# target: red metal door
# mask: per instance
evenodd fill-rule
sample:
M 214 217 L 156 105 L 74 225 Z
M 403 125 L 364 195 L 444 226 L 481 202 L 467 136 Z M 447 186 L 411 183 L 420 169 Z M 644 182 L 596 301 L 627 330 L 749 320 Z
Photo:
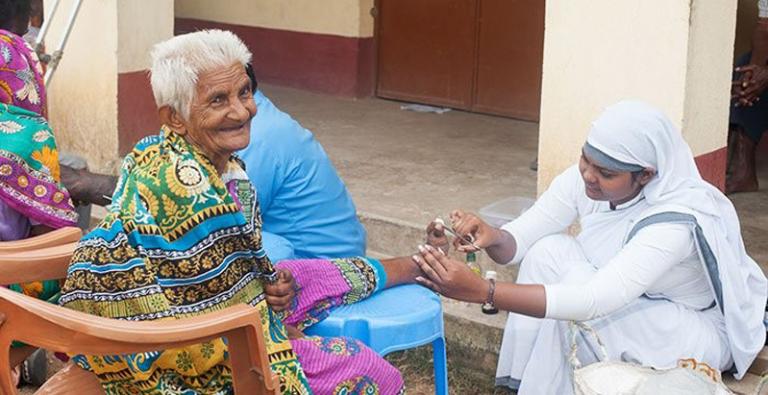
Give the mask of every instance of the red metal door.
M 476 92 L 472 109 L 479 112 L 498 114 L 526 120 L 538 120 L 540 103 L 543 48 L 544 16 L 544 0 L 481 0 L 480 8 L 477 69 L 476 80 Z
M 378 7 L 378 71 L 377 94 L 382 97 L 440 105 L 469 110 L 472 103 L 472 89 L 476 46 L 475 40 L 477 0 L 380 0 Z
M 538 120 L 540 99 L 544 25 L 544 0 L 378 0 L 377 37 L 378 52 L 377 95 L 382 97 L 445 106 L 530 120 Z

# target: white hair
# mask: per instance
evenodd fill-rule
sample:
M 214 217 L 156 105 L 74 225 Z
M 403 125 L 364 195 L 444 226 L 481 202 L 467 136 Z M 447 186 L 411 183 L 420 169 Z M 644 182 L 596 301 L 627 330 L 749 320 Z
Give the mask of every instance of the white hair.
M 195 95 L 197 82 L 200 74 L 217 68 L 230 66 L 236 63 L 240 63 L 244 66 L 251 61 L 252 55 L 243 42 L 232 32 L 220 30 L 204 30 L 177 36 L 155 45 L 152 51 L 151 84 L 157 107 L 168 106 L 181 113 L 185 120 L 189 118 L 190 106 Z

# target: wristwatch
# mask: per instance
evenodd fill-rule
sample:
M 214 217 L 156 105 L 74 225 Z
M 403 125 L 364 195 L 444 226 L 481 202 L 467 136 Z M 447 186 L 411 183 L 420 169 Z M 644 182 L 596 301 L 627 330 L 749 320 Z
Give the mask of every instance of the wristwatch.
M 488 278 L 489 286 L 488 293 L 486 299 L 481 308 L 482 312 L 486 314 L 494 314 L 498 313 L 498 309 L 494 303 L 494 299 L 496 283 L 495 278 Z

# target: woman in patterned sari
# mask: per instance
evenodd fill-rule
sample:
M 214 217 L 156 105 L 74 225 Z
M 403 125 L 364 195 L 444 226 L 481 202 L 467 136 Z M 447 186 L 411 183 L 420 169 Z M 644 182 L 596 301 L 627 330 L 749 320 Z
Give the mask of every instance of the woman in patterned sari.
M 0 103 L 10 104 L 27 110 L 47 119 L 47 99 L 42 67 L 35 52 L 22 36 L 27 33 L 32 5 L 31 0 L 0 0 Z M 77 169 L 60 163 L 57 167 L 61 177 L 61 181 L 67 188 L 69 197 L 81 204 L 107 205 L 109 201 L 103 197 L 111 195 L 114 188 L 114 177 L 110 175 L 96 174 L 84 169 Z M 59 161 L 58 152 L 55 159 Z
M 231 32 L 211 30 L 177 36 L 154 47 L 151 82 L 163 127 L 159 135 L 144 138 L 124 160 L 113 203 L 105 220 L 79 243 L 59 302 L 66 307 L 105 317 L 132 320 L 174 319 L 200 315 L 241 303 L 250 304 L 261 316 L 271 368 L 279 376 L 283 394 L 396 394 L 404 389 L 399 371 L 360 342 L 345 338 L 303 337 L 301 330 L 323 319 L 333 307 L 361 300 L 383 288 L 412 281 L 421 273 L 410 257 L 378 261 L 364 256 L 345 259 L 284 261 L 273 267 L 261 246 L 261 220 L 256 195 L 239 159 L 232 154 L 248 145 L 250 122 L 257 110 L 252 97 L 253 82 L 245 71 L 252 56 L 242 42 Z M 107 393 L 156 394 L 228 394 L 232 392 L 226 342 L 221 339 L 189 347 L 140 354 L 103 357 L 76 355 L 75 362 L 98 375 Z
M 29 0 L 0 0 L 0 241 L 11 241 L 46 232 L 52 229 L 75 225 L 77 217 L 68 192 L 60 183 L 60 169 L 55 138 L 44 117 L 46 96 L 41 67 L 35 53 L 23 38 L 29 18 Z
M 57 228 L 76 225 L 77 217 L 69 193 L 61 184 L 57 147 L 53 134 L 42 114 L 45 108 L 45 92 L 40 65 L 35 54 L 21 36 L 25 33 L 29 17 L 29 0 L 0 0 L 0 242 L 17 240 L 44 233 Z M 47 365 L 45 353 L 41 350 L 31 355 L 24 364 L 20 375 L 17 369 L 14 376 L 37 386 L 46 379 Z M 16 291 L 46 300 L 54 300 L 58 293 L 58 282 L 53 281 L 9 285 Z
M 72 226 L 76 223 L 77 217 L 67 191 L 60 183 L 60 170 L 55 138 L 43 115 L 45 104 L 45 91 L 39 62 L 34 52 L 19 34 L 4 29 L 17 25 L 16 20 L 29 18 L 10 18 L 21 10 L 9 6 L 1 9 L 0 30 L 0 241 L 12 241 L 66 226 Z

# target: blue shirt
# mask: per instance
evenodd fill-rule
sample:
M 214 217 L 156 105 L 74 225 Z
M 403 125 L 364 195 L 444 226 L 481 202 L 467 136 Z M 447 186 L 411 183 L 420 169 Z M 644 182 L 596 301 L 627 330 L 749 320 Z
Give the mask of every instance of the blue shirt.
M 264 249 L 273 261 L 291 258 L 338 258 L 364 255 L 366 246 L 366 232 L 356 215 L 356 208 L 346 188 L 321 145 L 315 140 L 313 134 L 288 115 L 277 108 L 260 90 L 254 96 L 258 111 L 251 124 L 251 140 L 249 146 L 239 154 L 245 163 L 248 176 L 256 189 L 261 210 L 264 231 L 285 239 L 281 240 L 268 234 L 264 237 Z M 293 256 L 288 256 L 291 246 L 293 250 Z

